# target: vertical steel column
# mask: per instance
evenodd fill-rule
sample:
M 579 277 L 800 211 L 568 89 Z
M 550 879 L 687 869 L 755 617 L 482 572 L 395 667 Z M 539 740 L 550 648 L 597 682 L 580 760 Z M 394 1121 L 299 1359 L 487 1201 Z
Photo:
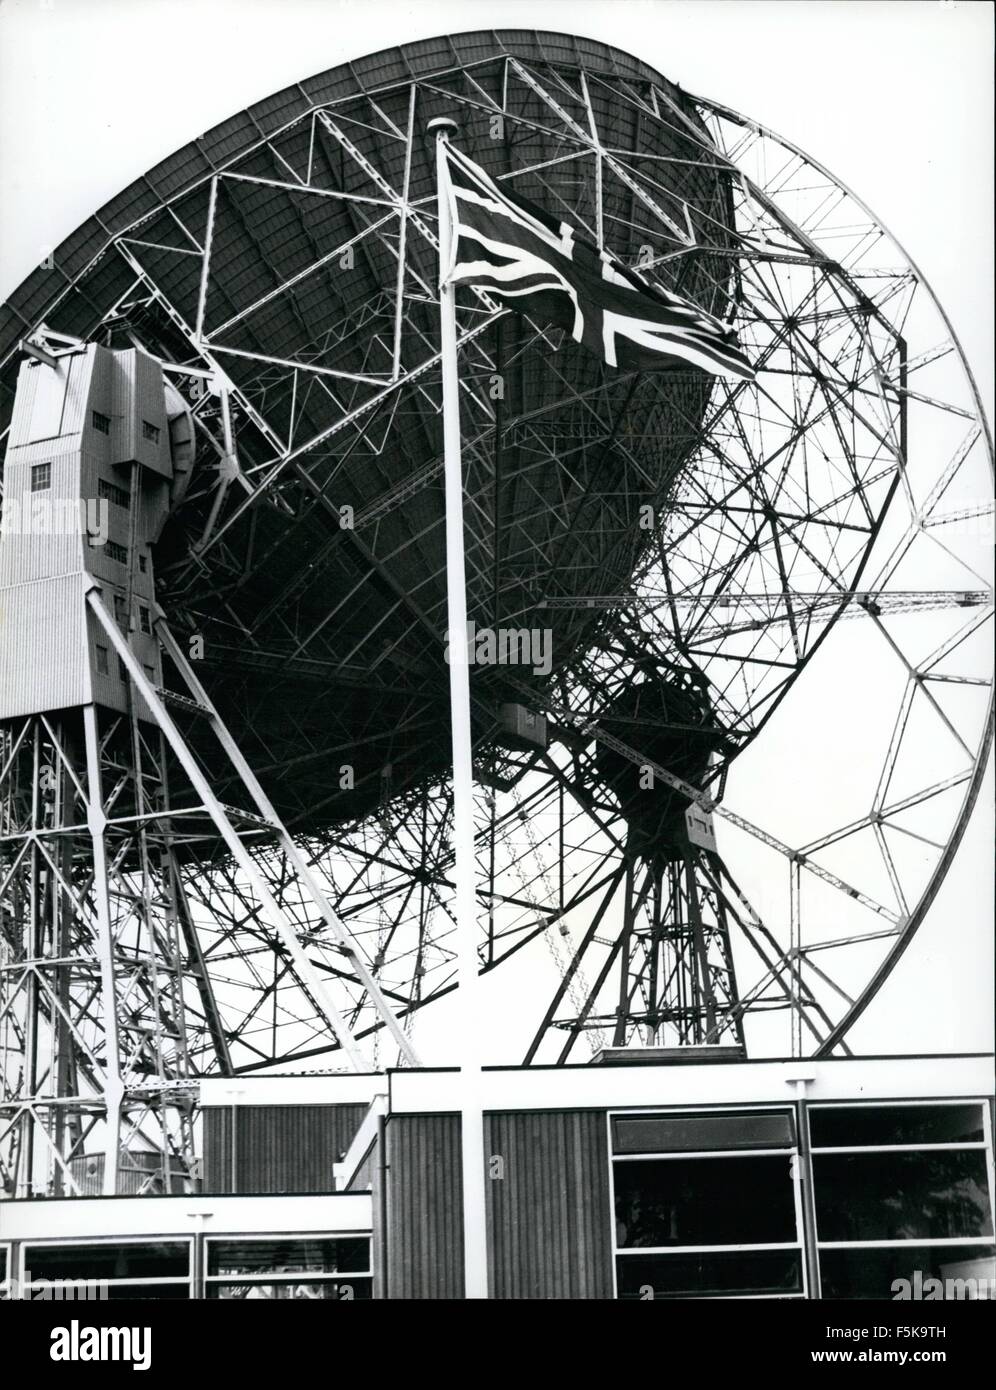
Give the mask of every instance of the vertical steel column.
M 115 1195 L 117 1188 L 120 1145 L 120 1130 L 123 1084 L 121 1075 L 114 956 L 114 943 L 107 871 L 107 859 L 104 835 L 107 822 L 103 806 L 99 733 L 96 705 L 88 705 L 83 709 L 87 775 L 88 827 L 92 842 L 94 875 L 93 890 L 97 921 L 96 945 L 101 977 L 101 1001 L 104 1030 L 105 1059 L 103 1094 L 106 1110 L 106 1127 L 103 1195 Z
M 796 1119 L 799 1166 L 798 1179 L 801 1185 L 801 1203 L 803 1218 L 803 1244 L 808 1280 L 808 1296 L 812 1299 L 820 1299 L 822 1295 L 817 1239 L 813 1168 L 811 1149 L 809 1141 L 806 1089 L 813 1076 L 807 1073 L 791 1077 L 790 1082 L 795 1094 L 794 1104 Z
M 462 1171 L 465 1297 L 486 1299 L 488 1292 L 483 1116 L 480 1097 L 481 1065 L 479 1050 L 479 967 L 476 932 L 474 821 L 469 666 L 467 632 L 463 502 L 455 298 L 453 286 L 447 283 L 453 240 L 446 146 L 457 123 L 442 117 L 428 124 L 435 133 L 440 255 L 440 308 L 443 409 L 449 664 L 453 762 L 453 825 L 455 864 L 455 912 L 458 939 L 459 999 L 461 1006 Z

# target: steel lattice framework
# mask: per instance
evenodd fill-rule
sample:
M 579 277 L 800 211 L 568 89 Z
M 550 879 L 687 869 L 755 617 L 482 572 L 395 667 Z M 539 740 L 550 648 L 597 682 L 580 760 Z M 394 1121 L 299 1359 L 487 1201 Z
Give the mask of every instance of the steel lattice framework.
M 552 631 L 555 659 L 548 679 L 506 668 L 474 672 L 481 966 L 489 974 L 521 952 L 549 954 L 550 1001 L 525 1057 L 566 1060 L 575 1044 L 738 1042 L 778 1056 L 839 1049 L 920 924 L 956 849 L 977 792 L 991 736 L 990 579 L 977 558 L 991 512 L 991 444 L 972 377 L 924 279 L 864 206 L 811 158 L 731 110 L 684 95 L 625 54 L 552 36 L 496 35 L 414 47 L 286 92 L 179 155 L 141 204 L 119 207 L 59 290 L 19 300 L 17 333 L 44 341 L 45 330 L 149 350 L 189 395 L 203 446 L 192 484 L 156 556 L 164 625 L 178 737 L 204 769 L 250 860 L 240 863 L 212 823 L 183 829 L 205 806 L 175 794 L 176 817 L 144 828 L 141 873 L 128 846 L 117 900 L 147 903 L 133 963 L 144 1031 L 128 1085 L 159 1103 L 131 1111 L 131 1143 L 155 1142 L 189 1171 L 189 1087 L 199 1073 L 338 1064 L 344 1038 L 377 1046 L 389 1010 L 409 1034 L 417 1011 L 455 988 L 445 694 L 440 402 L 434 190 L 423 128 L 438 113 L 459 116 L 464 147 L 510 187 L 565 213 L 602 245 L 736 324 L 758 379 L 733 385 L 690 371 L 655 377 L 609 372 L 551 331 L 465 290 L 458 296 L 470 612 L 480 624 Z M 91 1086 L 108 1048 L 83 991 L 70 1026 L 55 1027 L 67 984 L 24 937 L 9 856 L 0 892 L 5 932 L 3 1023 L 9 1056 L 28 1057 L 25 1017 L 64 1041 L 29 1085 L 15 1064 L 4 1109 Z M 5 854 L 19 836 L 41 855 L 80 795 L 78 730 L 44 720 L 8 732 L 6 772 L 27 755 L 59 768 L 57 805 L 6 801 Z M 629 766 L 665 799 L 672 821 L 690 804 L 716 825 L 716 840 L 655 852 L 619 789 Z M 847 699 L 865 664 L 877 674 L 863 778 L 842 789 L 822 745 L 848 746 Z M 814 711 L 798 748 L 797 798 L 763 799 L 766 749 L 807 698 Z M 39 1120 L 67 1188 L 101 1104 Z M 293 843 L 245 799 L 246 778 L 211 761 L 217 730 L 231 731 Z M 507 747 L 495 711 L 512 699 L 547 716 L 548 749 Z M 174 747 L 144 730 L 142 759 L 123 758 L 122 777 L 180 786 Z M 85 876 L 54 897 L 49 919 L 67 944 L 93 890 Z M 343 1033 L 332 1030 L 276 919 L 280 916 L 335 997 Z M 329 900 L 359 954 L 345 954 L 322 903 Z M 90 761 L 117 745 L 93 729 Z M 654 713 L 633 691 L 663 689 Z

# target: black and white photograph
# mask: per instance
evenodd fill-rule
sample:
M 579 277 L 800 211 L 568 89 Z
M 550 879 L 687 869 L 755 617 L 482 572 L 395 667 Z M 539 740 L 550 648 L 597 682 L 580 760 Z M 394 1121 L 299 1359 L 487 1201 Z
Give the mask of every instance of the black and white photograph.
M 993 1138 L 993 5 L 960 0 L 1 0 L 0 17 L 0 1284 L 6 1360 L 22 1326 L 24 1370 L 179 1371 L 186 1336 L 281 1337 L 288 1376 L 327 1352 L 330 1332 L 364 1342 L 405 1326 L 376 1301 L 455 1304 L 512 1340 L 484 1302 L 644 1303 L 604 1325 L 721 1344 L 755 1325 L 769 1365 L 979 1363 L 979 1301 L 996 1299 Z M 204 1301 L 335 1301 L 336 1311 L 210 1311 Z M 203 1366 L 218 1376 L 254 1365 L 237 1344 Z

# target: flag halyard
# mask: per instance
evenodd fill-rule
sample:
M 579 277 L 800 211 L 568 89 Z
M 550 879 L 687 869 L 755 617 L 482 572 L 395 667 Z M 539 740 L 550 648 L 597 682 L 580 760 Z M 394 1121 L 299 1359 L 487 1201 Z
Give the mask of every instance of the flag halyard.
M 563 327 L 579 343 L 611 366 L 632 370 L 673 370 L 689 364 L 715 374 L 752 381 L 754 372 L 730 328 L 692 304 L 654 284 L 600 250 L 566 222 L 555 219 L 525 197 L 509 195 L 463 153 L 448 144 L 444 165 L 445 189 L 453 230 L 449 263 L 443 270 L 444 283 L 472 285 L 484 290 L 498 302 L 542 322 Z

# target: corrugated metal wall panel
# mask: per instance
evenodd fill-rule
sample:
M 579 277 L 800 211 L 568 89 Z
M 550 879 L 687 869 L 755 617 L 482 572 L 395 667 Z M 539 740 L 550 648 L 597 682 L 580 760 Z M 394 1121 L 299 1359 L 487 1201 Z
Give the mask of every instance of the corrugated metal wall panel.
M 33 445 L 19 449 L 5 466 L 3 531 L 0 535 L 0 585 L 26 583 L 76 572 L 83 568 L 82 513 L 79 500 L 81 494 L 79 450 L 66 450 L 60 440 L 56 449 Z M 31 492 L 31 470 L 34 465 L 43 462 L 50 464 L 50 486 L 36 493 Z
M 236 1108 L 234 1163 L 232 1147 L 232 1109 L 207 1107 L 204 1111 L 204 1192 L 213 1193 L 273 1194 L 330 1192 L 334 1190 L 333 1166 L 347 1149 L 366 1112 L 366 1105 L 245 1106 Z
M 503 1176 L 488 1179 L 489 1273 L 492 1298 L 562 1298 L 599 1299 L 612 1297 L 611 1213 L 605 1117 L 602 1111 L 566 1112 L 501 1113 L 485 1115 L 485 1146 L 488 1159 L 502 1158 Z
M 463 1297 L 462 1186 L 460 1172 L 460 1119 L 458 1115 L 393 1115 L 388 1123 L 387 1286 L 385 1292 L 388 1298 L 446 1299 Z
M 74 438 L 79 446 L 83 432 L 90 424 L 90 410 L 95 409 L 111 414 L 103 402 L 109 398 L 110 364 L 112 360 L 110 352 L 91 344 L 86 350 L 60 359 L 60 364 L 67 364 L 69 377 L 59 433 L 62 438 Z M 94 431 L 103 442 L 105 437 Z
M 0 589 L 0 621 L 6 650 L 18 658 L 0 663 L 0 718 L 13 718 L 38 710 L 53 710 L 85 704 L 93 697 L 83 590 L 84 574 L 71 574 L 54 579 Z

